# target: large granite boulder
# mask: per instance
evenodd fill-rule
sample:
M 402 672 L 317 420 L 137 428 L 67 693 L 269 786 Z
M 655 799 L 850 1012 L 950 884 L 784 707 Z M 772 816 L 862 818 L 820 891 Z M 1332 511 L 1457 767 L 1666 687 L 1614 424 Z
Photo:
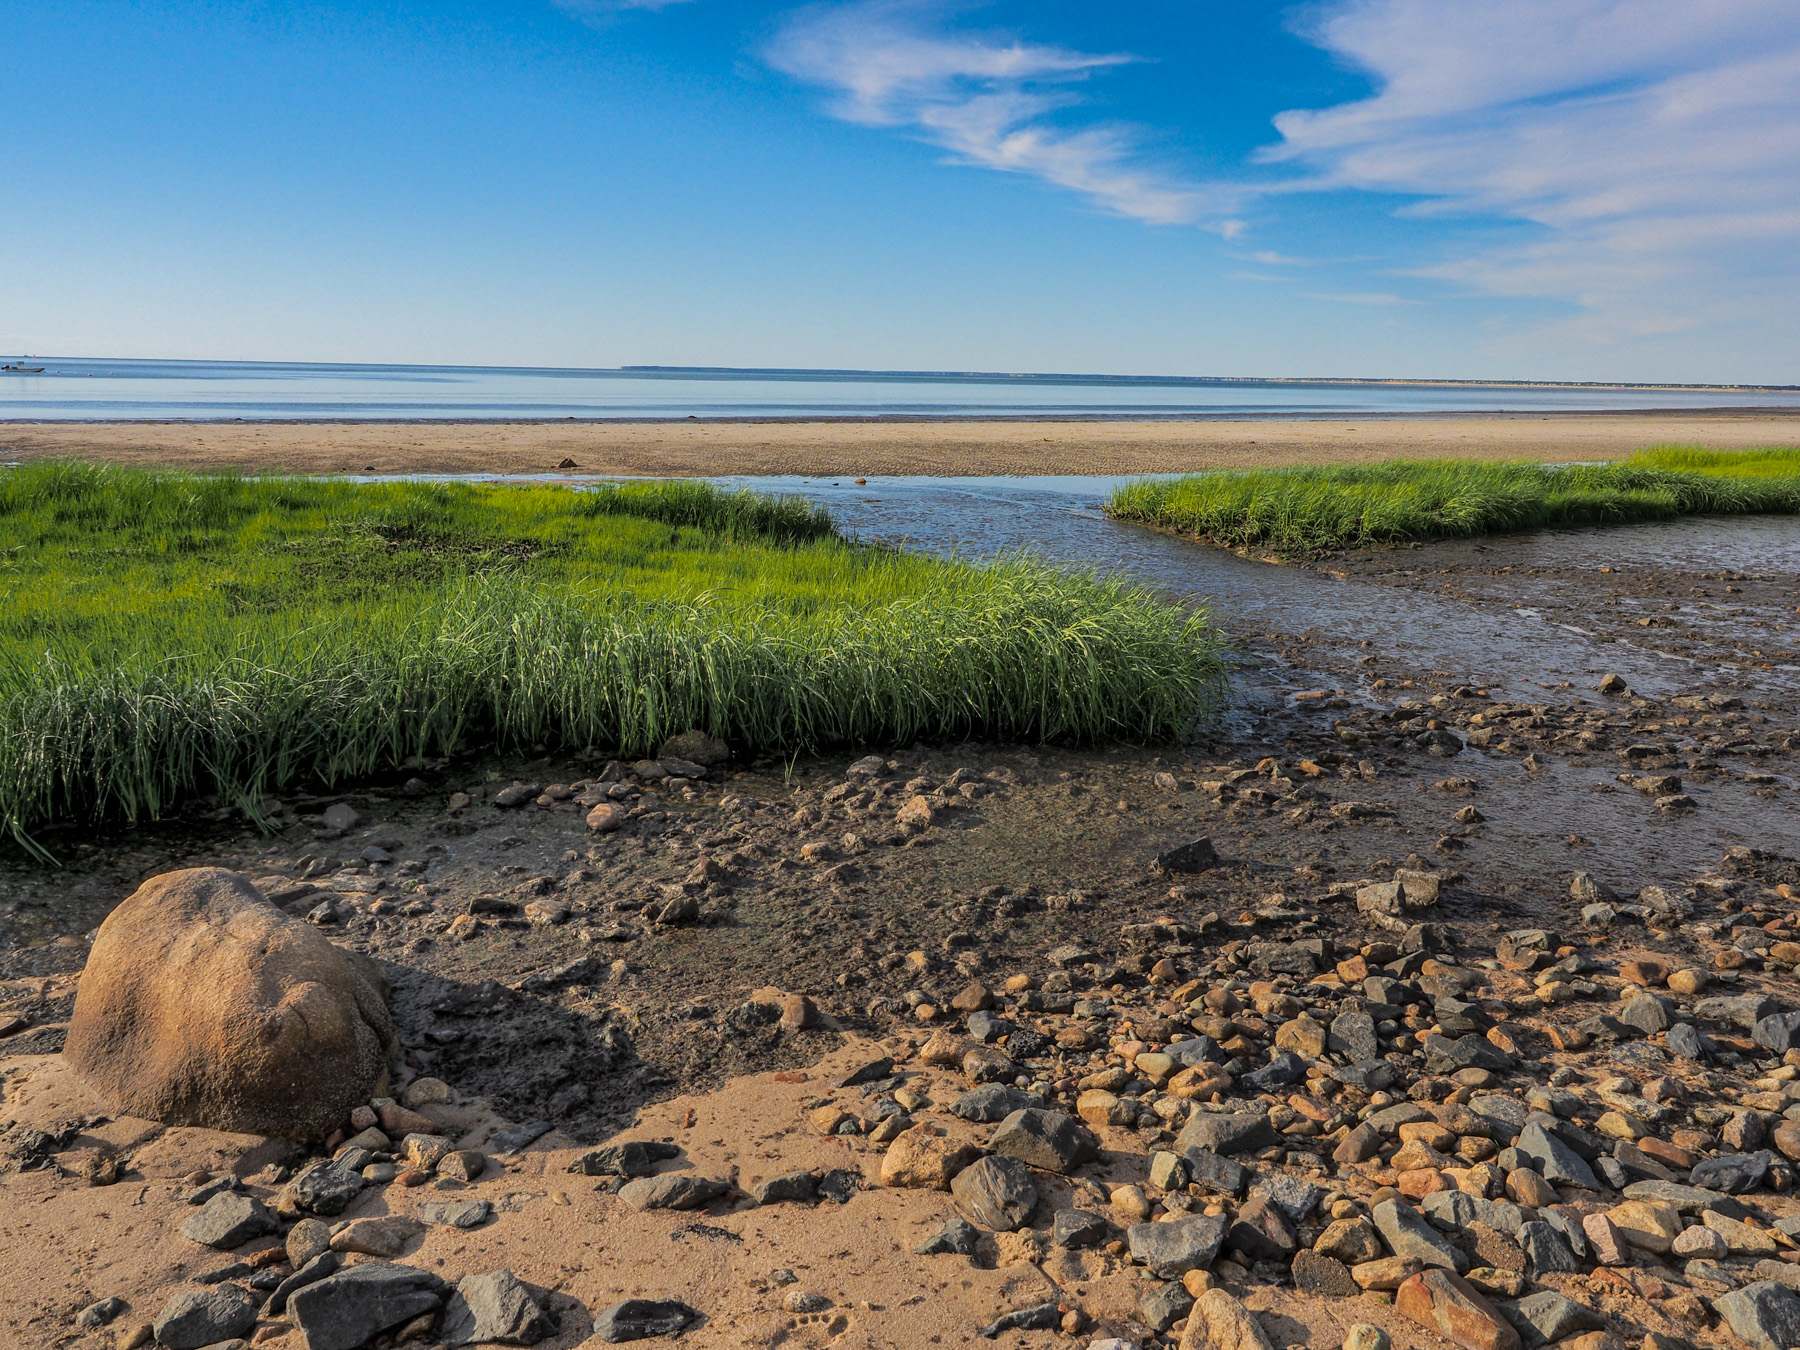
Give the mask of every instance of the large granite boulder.
M 284 915 L 238 874 L 208 867 L 152 877 L 102 923 L 80 984 L 65 1049 L 68 1059 L 111 1098 L 121 1112 L 167 1123 L 301 1139 L 325 1137 L 374 1094 L 384 1078 L 394 1033 L 378 968 L 370 960 L 334 947 L 318 930 Z

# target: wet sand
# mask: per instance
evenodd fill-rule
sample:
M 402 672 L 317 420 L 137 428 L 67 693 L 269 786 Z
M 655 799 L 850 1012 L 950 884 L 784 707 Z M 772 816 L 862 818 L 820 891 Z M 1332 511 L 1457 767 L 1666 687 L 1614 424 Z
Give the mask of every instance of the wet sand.
M 327 473 L 536 473 L 564 471 L 624 475 L 844 475 L 1129 474 L 1318 463 L 1357 463 L 1394 457 L 1525 458 L 1554 461 L 1616 459 L 1650 445 L 1677 443 L 1729 448 L 1800 444 L 1800 415 L 1775 413 L 1635 413 L 1316 421 L 804 423 L 128 423 L 0 425 L 0 461 L 66 456 L 148 466 Z

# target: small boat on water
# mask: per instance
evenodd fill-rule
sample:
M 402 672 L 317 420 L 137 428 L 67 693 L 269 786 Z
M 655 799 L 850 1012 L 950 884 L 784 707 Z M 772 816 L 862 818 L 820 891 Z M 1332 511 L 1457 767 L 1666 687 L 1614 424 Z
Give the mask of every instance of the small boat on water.
M 43 372 L 45 368 L 41 366 L 32 367 L 19 364 L 0 365 L 0 373 L 34 374 Z

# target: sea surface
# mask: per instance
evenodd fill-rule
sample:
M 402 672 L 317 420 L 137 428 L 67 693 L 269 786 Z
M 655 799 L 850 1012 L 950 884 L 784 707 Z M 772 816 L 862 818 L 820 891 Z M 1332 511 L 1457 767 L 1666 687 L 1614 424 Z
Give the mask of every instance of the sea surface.
M 609 420 L 893 418 L 1205 419 L 1701 409 L 1800 409 L 1800 388 L 1694 387 L 1267 380 L 1153 377 L 635 368 L 595 370 L 80 359 L 6 356 L 0 364 L 45 368 L 41 374 L 0 373 L 0 421 L 228 420 Z

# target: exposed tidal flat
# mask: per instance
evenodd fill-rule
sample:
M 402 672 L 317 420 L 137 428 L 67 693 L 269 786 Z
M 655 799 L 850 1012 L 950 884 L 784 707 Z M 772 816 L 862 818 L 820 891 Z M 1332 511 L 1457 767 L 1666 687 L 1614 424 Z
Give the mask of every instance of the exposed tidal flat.
M 1234 547 L 1266 547 L 1297 554 L 1444 537 L 1466 537 L 1553 526 L 1616 524 L 1691 515 L 1793 514 L 1800 511 L 1800 449 L 1760 449 L 1729 451 L 1670 447 L 1642 451 L 1613 464 L 1546 465 L 1533 462 L 1486 463 L 1394 460 L 1367 466 L 1333 466 L 1221 472 L 1137 481 L 1116 489 L 1107 506 L 1108 514 Z
M 1015 557 L 978 566 L 847 541 L 812 504 L 684 482 L 562 487 L 214 477 L 45 462 L 0 476 L 0 825 L 19 839 L 49 822 L 149 819 L 202 794 L 257 814 L 263 798 L 296 785 L 325 786 L 451 754 L 592 747 L 627 756 L 647 752 L 675 733 L 698 727 L 751 751 L 804 751 L 952 736 L 1032 741 L 1160 740 L 1190 732 L 1215 704 L 1222 672 L 1218 639 L 1205 616 L 1122 581 Z

